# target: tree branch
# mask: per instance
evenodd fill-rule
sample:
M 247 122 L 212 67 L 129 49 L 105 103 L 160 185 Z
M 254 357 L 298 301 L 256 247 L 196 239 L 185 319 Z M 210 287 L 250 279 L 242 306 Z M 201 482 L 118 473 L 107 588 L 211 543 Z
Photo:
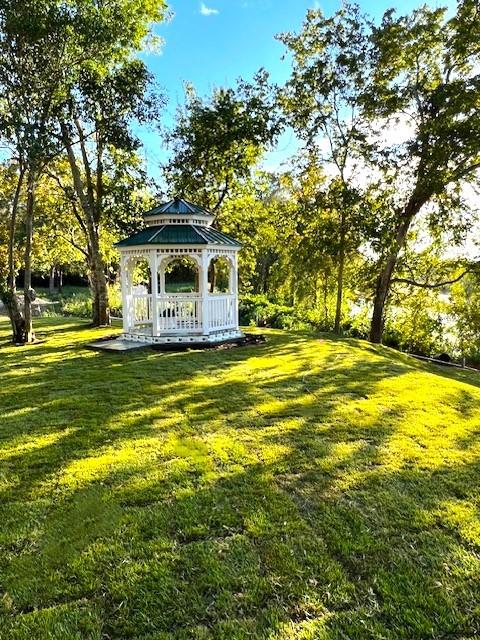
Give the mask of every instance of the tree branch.
M 466 275 L 471 272 L 475 270 L 475 266 L 471 268 L 467 269 L 455 278 L 435 283 L 429 283 L 425 282 L 421 283 L 409 278 L 392 278 L 391 282 L 392 284 L 397 283 L 409 284 L 409 285 L 421 288 L 428 289 L 434 289 L 453 284 L 459 281 Z

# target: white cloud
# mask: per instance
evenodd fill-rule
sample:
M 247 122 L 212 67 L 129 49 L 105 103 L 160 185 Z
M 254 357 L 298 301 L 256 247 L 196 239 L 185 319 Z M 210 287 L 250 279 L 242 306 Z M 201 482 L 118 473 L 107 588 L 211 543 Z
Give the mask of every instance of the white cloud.
M 204 16 L 209 16 L 216 15 L 220 12 L 216 9 L 208 7 L 202 2 L 200 6 L 200 14 Z

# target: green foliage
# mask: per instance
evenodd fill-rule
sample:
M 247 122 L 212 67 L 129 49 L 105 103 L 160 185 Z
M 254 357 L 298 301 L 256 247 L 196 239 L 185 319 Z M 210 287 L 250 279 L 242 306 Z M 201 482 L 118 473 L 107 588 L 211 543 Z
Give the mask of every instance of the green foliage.
M 240 324 L 261 327 L 268 327 L 289 329 L 293 327 L 299 328 L 302 321 L 300 320 L 299 313 L 295 308 L 270 302 L 265 295 L 259 294 L 247 294 L 240 297 L 239 306 L 239 316 Z
M 452 334 L 449 337 L 449 328 L 446 316 L 447 306 L 428 291 L 421 290 L 413 292 L 403 300 L 401 308 L 392 308 L 386 322 L 384 343 L 411 353 L 429 356 L 434 356 L 446 351 L 453 356 Z
M 354 340 L 262 329 L 269 341 L 257 347 L 162 354 L 147 349 L 124 356 L 83 350 L 83 344 L 110 334 L 112 329 L 87 329 L 88 323 L 57 318 L 39 320 L 38 334 L 46 341 L 23 350 L 6 344 L 9 328 L 1 322 L 0 415 L 0 484 L 2 492 L 0 541 L 1 605 L 0 640 L 99 640 L 154 639 L 257 640 L 339 639 L 406 640 L 444 636 L 474 638 L 479 635 L 478 590 L 480 527 L 478 507 L 480 375 L 423 365 L 389 349 Z M 24 377 L 26 358 L 30 375 Z
M 236 89 L 224 88 L 216 89 L 210 97 L 205 100 L 197 96 L 192 87 L 188 88 L 186 106 L 178 112 L 176 125 L 168 136 L 173 156 L 165 168 L 165 175 L 171 194 L 188 198 L 211 210 L 217 210 L 226 198 L 234 191 L 238 183 L 248 179 L 254 166 L 267 146 L 274 140 L 279 131 L 278 121 L 275 117 L 274 100 L 264 72 L 259 72 L 251 85 L 240 80 Z
M 283 329 L 307 329 L 327 332 L 333 329 L 334 300 L 332 296 L 331 305 L 326 316 L 324 307 L 306 308 L 299 304 L 292 306 L 272 302 L 263 294 L 242 294 L 239 301 L 239 312 L 240 324 L 262 327 L 269 327 Z M 348 315 L 344 323 L 344 330 L 350 334 L 351 323 L 347 322 Z
M 87 319 L 92 317 L 92 296 L 90 290 L 86 287 L 78 287 L 64 286 L 61 292 L 50 294 L 47 289 L 36 288 L 38 295 L 44 298 L 58 302 L 53 311 L 49 311 L 46 315 L 57 315 L 70 316 Z M 118 284 L 109 285 L 108 292 L 109 300 L 113 315 L 120 317 L 121 315 L 122 303 L 120 287 Z
M 319 11 L 309 11 L 300 34 L 285 34 L 280 37 L 293 56 L 293 72 L 280 94 L 283 109 L 310 152 L 322 155 L 350 191 L 359 190 L 364 211 L 373 210 L 365 219 L 366 240 L 379 257 L 371 338 L 380 341 L 383 326 L 384 308 L 397 262 L 408 240 L 409 228 L 422 209 L 429 205 L 431 228 L 468 229 L 469 217 L 461 184 L 477 178 L 480 165 L 480 116 L 478 97 L 480 58 L 478 9 L 469 1 L 459 2 L 456 15 L 449 17 L 446 10 L 422 6 L 404 17 L 389 9 L 378 26 L 360 14 L 358 6 L 346 4 L 329 18 Z M 372 208 L 368 206 L 370 200 L 379 204 Z M 340 279 L 342 257 L 338 258 Z M 452 211 L 457 217 L 452 224 Z
M 452 286 L 452 311 L 455 322 L 456 330 L 458 338 L 456 346 L 461 355 L 471 364 L 475 366 L 480 365 L 480 302 L 479 273 L 471 273 L 460 282 Z

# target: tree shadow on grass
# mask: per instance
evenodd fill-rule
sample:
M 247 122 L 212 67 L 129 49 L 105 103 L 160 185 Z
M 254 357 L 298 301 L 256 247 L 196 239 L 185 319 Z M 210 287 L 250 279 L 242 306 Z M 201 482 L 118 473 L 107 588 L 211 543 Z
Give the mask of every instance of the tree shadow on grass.
M 3 579 L 18 619 L 39 616 L 44 608 L 88 602 L 99 612 L 98 637 L 121 638 L 276 638 L 299 637 L 302 630 L 321 638 L 401 638 L 474 637 L 479 630 L 475 613 L 478 575 L 475 571 L 475 550 L 462 530 L 463 520 L 444 505 L 459 502 L 464 482 L 471 490 L 471 476 L 480 470 L 478 463 L 459 470 L 442 468 L 424 472 L 401 470 L 390 474 L 377 469 L 345 491 L 336 486 L 340 469 L 333 466 L 329 476 L 312 470 L 294 475 L 277 474 L 277 465 L 289 467 L 288 458 L 269 465 L 253 465 L 209 483 L 198 466 L 198 458 L 175 477 L 175 489 L 158 477 L 132 493 L 131 489 L 149 470 L 134 469 L 121 485 L 114 480 L 78 490 L 73 497 L 53 510 L 42 529 L 36 548 L 15 556 Z M 370 466 L 363 451 L 342 462 L 343 474 Z
M 104 354 L 52 363 L 49 373 L 32 372 L 34 387 L 11 384 L 8 390 L 22 400 L 35 388 L 37 411 L 27 414 L 30 425 L 19 414 L 7 415 L 2 441 L 10 445 L 7 470 L 17 476 L 4 492 L 3 517 L 2 603 L 8 622 L 0 632 L 6 638 L 175 638 L 399 638 L 474 637 L 478 630 L 475 615 L 475 513 L 471 501 L 479 469 L 468 442 L 463 450 L 464 462 L 457 464 L 410 457 L 425 445 L 408 430 L 409 405 L 392 396 L 383 407 L 374 401 L 379 388 L 391 379 L 405 380 L 415 369 L 401 361 L 389 362 L 375 352 L 367 363 L 364 353 L 349 341 L 326 348 L 320 363 L 307 338 L 279 337 L 256 349 L 164 355 L 138 353 L 127 360 Z M 397 457 L 390 452 L 401 435 L 412 447 Z M 53 371 L 64 380 L 61 389 L 52 384 Z
M 101 449 L 113 450 L 125 440 L 132 441 L 152 436 L 160 440 L 173 431 L 180 437 L 198 436 L 202 429 L 212 430 L 226 422 L 255 432 L 281 418 L 325 420 L 339 402 L 368 396 L 369 391 L 383 378 L 401 375 L 409 369 L 403 365 L 387 366 L 383 357 L 376 362 L 355 362 L 355 378 L 342 368 L 341 353 L 336 352 L 317 363 L 315 354 L 307 352 L 308 340 L 289 336 L 253 350 L 236 349 L 229 352 L 198 352 L 157 355 L 150 352 L 137 353 L 126 359 L 111 354 L 79 353 L 32 369 L 28 376 L 0 374 L 4 399 L 3 433 L 0 439 L 7 446 L 3 472 L 17 474 L 17 488 L 8 482 L 4 490 L 8 498 L 27 499 L 31 489 L 75 461 L 97 455 Z M 260 361 L 249 380 L 242 367 L 254 358 Z M 225 380 L 225 372 L 236 371 L 230 380 Z M 277 362 L 285 360 L 285 371 Z

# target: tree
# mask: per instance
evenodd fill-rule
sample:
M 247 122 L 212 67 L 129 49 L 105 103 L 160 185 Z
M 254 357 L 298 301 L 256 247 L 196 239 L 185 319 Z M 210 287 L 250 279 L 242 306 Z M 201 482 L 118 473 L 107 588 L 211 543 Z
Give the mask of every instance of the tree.
M 405 245 L 408 232 L 413 221 L 424 206 L 446 195 L 451 187 L 474 178 L 480 164 L 480 112 L 478 105 L 480 50 L 480 24 L 477 2 L 466 0 L 459 3 L 456 15 L 446 20 L 446 10 L 423 7 L 406 16 L 395 17 L 393 10 L 386 13 L 380 26 L 373 29 L 370 37 L 374 69 L 371 89 L 364 94 L 365 114 L 373 121 L 380 122 L 385 126 L 402 117 L 407 133 L 403 142 L 395 145 L 379 138 L 376 148 L 379 163 L 386 175 L 396 182 L 399 196 L 391 201 L 392 223 L 389 241 L 381 259 L 380 270 L 376 285 L 370 339 L 374 342 L 381 342 L 384 320 L 384 311 L 398 257 Z
M 151 22 L 162 19 L 165 9 L 164 0 L 151 0 L 140 3 L 136 0 L 114 0 L 108 3 L 97 3 L 90 0 L 76 0 L 66 3 L 55 0 L 29 0 L 19 3 L 14 0 L 1 0 L 0 5 L 0 64 L 1 128 L 4 138 L 15 148 L 14 159 L 18 167 L 18 187 L 12 201 L 9 238 L 14 239 L 19 204 L 24 184 L 26 191 L 25 226 L 26 232 L 24 267 L 25 272 L 24 319 L 19 312 L 15 291 L 15 273 L 10 271 L 3 295 L 12 323 L 14 339 L 30 341 L 33 337 L 30 307 L 30 294 L 35 193 L 38 180 L 45 167 L 64 147 L 73 161 L 76 145 L 80 144 L 82 160 L 87 147 L 87 140 L 75 125 L 85 113 L 94 114 L 94 86 L 101 87 L 104 80 L 120 78 L 122 64 L 134 72 L 133 54 L 140 49 L 151 28 Z M 96 233 L 94 228 L 91 236 L 94 247 L 92 268 L 98 281 L 102 308 L 100 322 L 107 318 L 105 289 L 101 284 L 103 275 L 95 244 Z M 78 163 L 71 161 L 73 181 L 82 206 L 86 205 L 93 182 L 84 187 L 82 174 L 78 170 Z M 128 94 L 131 79 L 124 76 L 122 91 Z M 94 180 L 101 184 L 101 161 Z M 134 83 L 146 74 L 141 72 L 132 74 Z M 100 129 L 105 132 L 105 123 L 100 114 Z M 104 84 L 103 89 L 108 96 L 108 85 Z M 126 121 L 119 118 L 121 126 Z
M 259 72 L 251 85 L 240 80 L 236 89 L 216 89 L 208 99 L 197 97 L 192 87 L 187 88 L 187 105 L 178 111 L 176 124 L 168 137 L 172 150 L 172 157 L 163 171 L 172 192 L 176 195 L 192 199 L 214 212 L 219 209 L 227 197 L 232 194 L 237 183 L 250 177 L 252 169 L 256 164 L 267 146 L 271 144 L 280 130 L 280 124 L 275 114 L 274 99 L 264 72 Z
M 16 276 L 19 260 L 19 244 L 17 240 L 17 234 L 18 228 L 17 219 L 24 174 L 24 169 L 13 162 L 7 162 L 1 165 L 0 190 L 0 204 L 1 217 L 0 228 L 1 232 L 0 253 L 0 297 L 7 311 L 12 326 L 12 338 L 15 343 L 23 342 L 25 335 L 24 329 L 25 323 L 17 297 L 16 288 Z
M 379 256 L 378 276 L 376 281 L 370 337 L 373 342 L 379 342 L 382 336 L 385 306 L 399 255 L 404 249 L 412 222 L 426 205 L 435 207 L 441 199 L 446 199 L 466 181 L 472 179 L 480 166 L 480 115 L 478 107 L 480 36 L 480 23 L 477 3 L 473 0 L 462 0 L 453 18 L 447 19 L 445 9 L 420 8 L 408 16 L 395 17 L 394 10 L 386 12 L 380 25 L 376 26 L 360 14 L 357 6 L 346 5 L 331 18 L 324 18 L 320 12 L 309 12 L 302 34 L 298 37 L 288 34 L 280 37 L 294 53 L 294 71 L 281 99 L 289 118 L 299 132 L 304 128 L 307 145 L 322 133 L 328 144 L 330 165 L 335 165 L 343 184 L 350 187 L 364 186 L 377 191 L 376 200 L 384 204 L 377 231 L 371 234 Z M 342 251 L 338 256 L 338 280 L 340 286 L 343 258 Z M 345 176 L 345 170 L 353 167 L 357 176 Z M 340 237 L 344 236 L 340 219 Z
M 352 223 L 341 237 L 338 232 L 339 209 L 345 205 L 348 186 L 343 185 L 337 176 L 333 177 L 326 172 L 320 159 L 313 154 L 299 154 L 294 159 L 292 169 L 282 175 L 281 182 L 286 209 L 283 243 L 286 248 L 284 260 L 286 266 L 284 280 L 290 292 L 285 301 L 299 305 L 325 330 L 340 329 L 340 321 L 346 321 L 347 299 L 353 298 L 356 271 L 363 271 L 365 260 L 357 249 L 359 239 L 365 233 L 358 223 L 368 218 L 357 202 L 357 193 L 353 193 L 349 215 Z M 341 314 L 338 318 L 338 261 L 339 242 L 343 242 L 344 258 L 341 288 L 342 296 Z
M 330 237 L 336 239 L 337 289 L 334 331 L 340 333 L 346 255 L 359 245 L 362 237 L 359 232 L 357 204 L 361 201 L 361 195 L 354 179 L 359 167 L 359 161 L 365 157 L 368 149 L 365 121 L 362 117 L 362 93 L 368 80 L 368 40 L 365 33 L 366 25 L 356 6 L 346 5 L 331 18 L 326 18 L 320 10 L 309 10 L 301 34 L 289 33 L 278 36 L 293 55 L 293 69 L 291 77 L 279 95 L 280 102 L 290 124 L 304 143 L 308 155 L 318 164 L 316 156 L 320 156 L 331 175 L 335 177 L 330 186 L 330 199 L 339 217 Z
M 225 200 L 217 216 L 217 224 L 225 231 L 242 242 L 243 248 L 239 255 L 239 274 L 242 291 L 257 294 L 275 295 L 278 290 L 277 284 L 285 277 L 286 231 L 289 226 L 291 218 L 287 210 L 288 203 L 283 196 L 279 175 L 255 169 L 249 178 L 237 184 L 229 198 Z
M 163 103 L 161 97 L 147 92 L 151 79 L 144 63 L 135 59 L 126 61 L 110 70 L 84 70 L 76 87 L 72 90 L 60 120 L 61 140 L 66 149 L 71 178 L 67 184 L 58 179 L 59 184 L 67 193 L 72 195 L 71 202 L 76 219 L 85 236 L 87 251 L 86 255 L 93 301 L 93 325 L 110 324 L 106 267 L 100 244 L 102 226 L 107 222 L 115 226 L 110 200 L 120 181 L 131 171 L 143 175 L 138 166 L 138 159 L 135 153 L 140 141 L 131 133 L 131 122 L 135 120 L 144 122 L 158 117 L 158 109 Z M 118 208 L 124 210 L 129 197 L 123 203 L 117 202 Z
M 49 276 L 49 284 L 50 294 L 55 292 L 55 276 L 57 275 L 60 281 L 62 270 L 71 273 L 85 274 L 85 247 L 69 203 L 65 198 L 63 193 L 59 191 L 57 184 L 48 174 L 44 174 L 39 181 L 37 188 L 37 195 L 35 209 L 35 232 L 33 238 L 33 267 L 35 271 Z
M 68 45 L 65 16 L 65 8 L 51 1 L 39 2 L 29 0 L 19 3 L 12 0 L 1 0 L 0 5 L 0 128 L 4 140 L 12 149 L 12 164 L 17 170 L 16 187 L 12 195 L 9 219 L 9 247 L 7 279 L 2 288 L 2 298 L 6 306 L 12 326 L 13 341 L 18 342 L 29 342 L 34 339 L 31 310 L 31 291 L 33 220 L 37 182 L 49 158 L 55 153 L 56 147 L 52 134 L 52 124 L 63 84 L 72 60 L 72 52 Z M 23 317 L 17 300 L 15 281 L 14 246 L 18 220 L 18 213 L 24 187 L 26 191 L 26 200 L 23 218 L 25 228 L 24 275 L 24 307 Z
M 452 302 L 451 309 L 455 324 L 457 343 L 457 347 L 461 356 L 464 357 L 471 363 L 478 366 L 480 361 L 480 270 L 472 272 L 451 287 L 451 296 Z

